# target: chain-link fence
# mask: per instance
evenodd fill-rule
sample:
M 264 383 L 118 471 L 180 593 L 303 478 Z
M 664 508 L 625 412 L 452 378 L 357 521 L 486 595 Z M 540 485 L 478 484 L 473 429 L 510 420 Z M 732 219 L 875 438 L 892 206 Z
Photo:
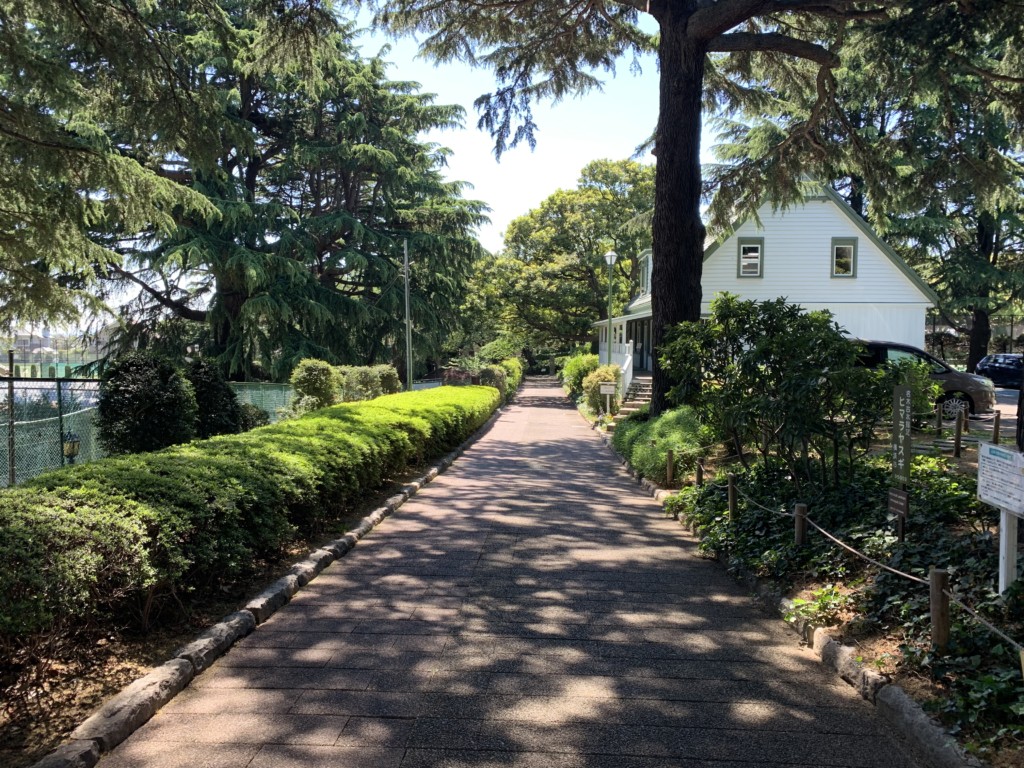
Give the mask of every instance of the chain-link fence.
M 229 382 L 230 386 L 235 392 L 238 402 L 255 405 L 268 413 L 272 424 L 280 419 L 279 410 L 287 406 L 292 396 L 292 389 L 290 385 L 286 384 L 245 382 Z
M 0 427 L 4 436 L 0 441 L 0 486 L 10 485 L 12 476 L 16 484 L 46 471 L 69 463 L 94 460 L 105 455 L 98 443 L 95 421 L 98 380 L 7 379 L 0 382 Z

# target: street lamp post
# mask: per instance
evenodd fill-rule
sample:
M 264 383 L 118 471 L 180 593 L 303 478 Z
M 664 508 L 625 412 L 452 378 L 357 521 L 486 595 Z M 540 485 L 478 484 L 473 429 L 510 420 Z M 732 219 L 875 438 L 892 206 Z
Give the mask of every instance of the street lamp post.
M 618 257 L 614 251 L 609 251 L 603 256 L 608 266 L 608 322 L 607 345 L 607 363 L 609 366 L 612 362 L 612 306 L 613 284 L 613 274 L 612 269 Z

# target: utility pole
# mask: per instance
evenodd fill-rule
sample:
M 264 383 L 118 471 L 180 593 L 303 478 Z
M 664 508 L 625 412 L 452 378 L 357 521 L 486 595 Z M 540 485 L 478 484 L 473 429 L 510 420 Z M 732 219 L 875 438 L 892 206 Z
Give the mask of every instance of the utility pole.
M 406 339 L 407 391 L 412 391 L 413 385 L 412 331 L 410 305 L 410 273 L 409 264 L 408 241 L 404 240 L 404 271 L 405 293 L 405 315 Z

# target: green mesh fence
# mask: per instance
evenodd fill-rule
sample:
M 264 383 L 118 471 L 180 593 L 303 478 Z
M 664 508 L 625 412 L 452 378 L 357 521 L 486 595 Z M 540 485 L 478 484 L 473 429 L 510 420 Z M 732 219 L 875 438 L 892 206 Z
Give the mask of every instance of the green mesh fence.
M 90 461 L 105 456 L 97 438 L 98 430 L 95 422 L 98 380 L 72 380 L 50 381 L 24 379 L 7 380 L 0 380 L 0 487 L 8 487 L 12 466 L 16 484 L 49 470 L 58 468 L 68 463 Z M 239 402 L 252 404 L 267 412 L 272 422 L 279 420 L 279 410 L 286 407 L 291 397 L 291 388 L 288 384 L 231 383 Z M 10 447 L 10 414 L 12 398 L 14 411 L 13 456 Z M 77 444 L 77 455 L 68 457 L 72 444 Z
M 230 386 L 235 392 L 239 403 L 246 403 L 254 405 L 267 412 L 272 423 L 279 420 L 279 410 L 287 407 L 292 395 L 291 386 L 287 384 L 235 382 L 231 382 Z
M 7 380 L 0 382 L 0 475 L 0 487 L 9 485 L 12 467 L 15 484 L 70 462 L 90 461 L 105 455 L 98 444 L 95 420 L 98 382 L 90 380 L 71 380 L 55 382 L 15 380 L 13 388 Z M 12 455 L 10 418 L 12 402 L 14 414 Z

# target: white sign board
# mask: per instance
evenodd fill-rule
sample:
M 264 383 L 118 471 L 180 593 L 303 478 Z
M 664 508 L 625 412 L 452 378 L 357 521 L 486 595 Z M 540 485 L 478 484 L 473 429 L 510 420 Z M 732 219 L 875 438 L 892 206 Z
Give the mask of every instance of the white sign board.
M 600 391 L 600 395 L 615 395 L 617 387 L 617 384 L 614 382 L 600 382 L 599 385 Z
M 1024 454 L 996 445 L 980 442 L 978 458 L 978 498 L 982 501 L 1019 516 L 1024 515 Z

